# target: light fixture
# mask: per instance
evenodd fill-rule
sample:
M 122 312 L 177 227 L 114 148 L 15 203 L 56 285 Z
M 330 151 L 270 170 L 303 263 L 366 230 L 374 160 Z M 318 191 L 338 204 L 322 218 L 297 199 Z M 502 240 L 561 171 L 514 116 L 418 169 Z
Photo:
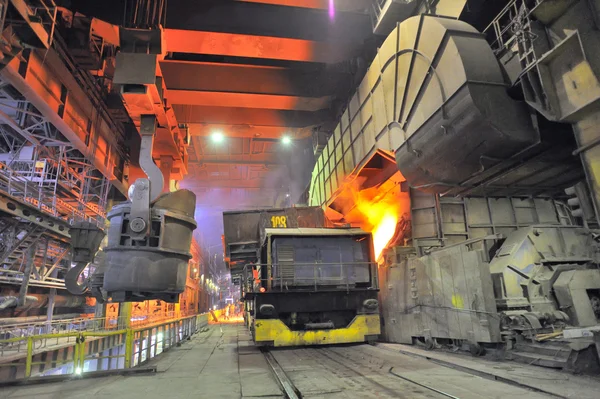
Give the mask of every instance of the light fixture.
M 224 141 L 224 136 L 222 132 L 220 131 L 213 131 L 211 135 L 211 141 L 214 143 L 220 143 Z
M 290 137 L 286 135 L 287 136 L 283 136 L 281 139 L 282 144 L 286 145 L 290 145 L 292 141 L 292 139 Z
M 193 271 L 195 273 L 197 273 L 198 269 L 196 268 L 194 268 Z
M 75 370 L 75 374 L 77 375 L 81 375 L 82 373 L 82 368 L 80 367 L 76 367 Z

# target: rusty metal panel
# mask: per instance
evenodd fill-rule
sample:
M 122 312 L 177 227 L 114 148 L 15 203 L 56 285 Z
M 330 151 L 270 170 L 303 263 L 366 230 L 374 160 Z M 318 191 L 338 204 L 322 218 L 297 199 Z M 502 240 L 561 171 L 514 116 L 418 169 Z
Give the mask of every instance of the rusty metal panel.
M 495 301 L 493 294 L 491 274 L 484 265 L 481 251 L 471 251 L 465 246 L 460 245 L 438 251 L 426 256 L 388 264 L 385 277 L 385 285 L 382 284 L 381 297 L 384 317 L 386 321 L 386 336 L 393 342 L 412 343 L 412 337 L 422 337 L 426 340 L 434 338 L 459 339 L 475 342 L 497 342 L 501 340 Z

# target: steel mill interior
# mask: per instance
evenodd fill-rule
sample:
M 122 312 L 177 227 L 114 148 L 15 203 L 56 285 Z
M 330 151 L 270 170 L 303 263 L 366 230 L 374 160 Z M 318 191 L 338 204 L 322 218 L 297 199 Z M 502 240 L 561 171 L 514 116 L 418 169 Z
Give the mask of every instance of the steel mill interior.
M 600 393 L 600 0 L 0 0 L 0 398 L 363 398 L 599 398 Z

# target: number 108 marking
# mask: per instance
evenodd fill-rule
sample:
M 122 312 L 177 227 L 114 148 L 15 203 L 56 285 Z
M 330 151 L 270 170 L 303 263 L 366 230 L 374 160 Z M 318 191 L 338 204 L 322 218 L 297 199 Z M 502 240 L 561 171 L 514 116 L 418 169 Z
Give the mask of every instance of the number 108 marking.
M 285 216 L 273 216 L 271 217 L 272 227 L 275 228 L 287 228 L 287 217 Z

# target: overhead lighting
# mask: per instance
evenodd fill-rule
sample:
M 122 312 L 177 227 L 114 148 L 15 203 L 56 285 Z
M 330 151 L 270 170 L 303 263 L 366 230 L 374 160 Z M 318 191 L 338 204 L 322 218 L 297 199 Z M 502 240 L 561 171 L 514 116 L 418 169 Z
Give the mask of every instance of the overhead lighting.
M 283 136 L 281 139 L 282 144 L 286 145 L 290 145 L 292 141 L 292 139 L 288 136 Z
M 211 139 L 213 143 L 220 143 L 224 141 L 224 137 L 223 133 L 219 131 L 216 131 L 211 134 Z

